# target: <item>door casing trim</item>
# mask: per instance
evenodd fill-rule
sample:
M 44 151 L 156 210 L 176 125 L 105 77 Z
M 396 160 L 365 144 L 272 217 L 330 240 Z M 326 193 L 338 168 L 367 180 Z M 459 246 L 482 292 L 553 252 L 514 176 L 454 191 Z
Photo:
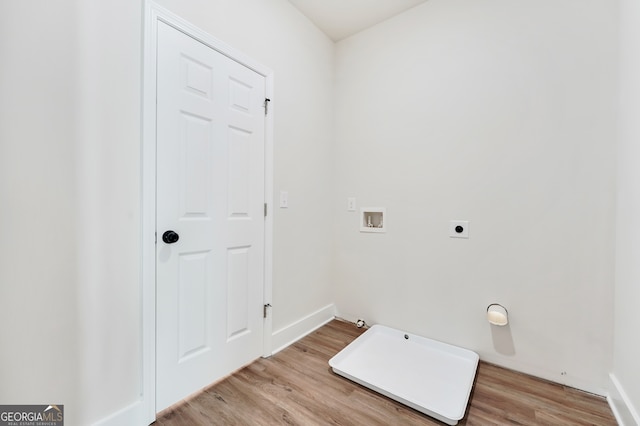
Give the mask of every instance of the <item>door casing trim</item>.
M 152 423 L 156 417 L 156 238 L 156 73 L 157 25 L 160 20 L 169 25 L 261 75 L 265 78 L 265 97 L 271 99 L 268 114 L 265 118 L 265 201 L 268 205 L 268 213 L 265 220 L 264 304 L 271 304 L 272 300 L 273 218 L 273 126 L 276 107 L 273 92 L 274 75 L 272 70 L 258 63 L 244 54 L 150 0 L 145 0 L 144 6 L 143 43 L 141 167 L 141 233 L 140 237 L 141 257 L 141 345 L 140 349 L 142 369 L 141 386 L 141 400 L 144 406 L 147 423 Z M 264 322 L 263 356 L 271 356 L 272 347 L 272 317 L 270 308 Z

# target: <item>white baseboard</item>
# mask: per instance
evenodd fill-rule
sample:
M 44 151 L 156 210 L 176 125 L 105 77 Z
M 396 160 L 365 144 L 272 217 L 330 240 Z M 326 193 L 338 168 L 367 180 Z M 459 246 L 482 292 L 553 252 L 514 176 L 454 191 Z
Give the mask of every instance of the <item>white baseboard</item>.
M 143 426 L 148 425 L 154 420 L 149 421 L 145 415 L 145 403 L 141 400 L 139 400 L 134 403 L 92 424 L 95 426 L 110 426 L 133 425 L 139 425 Z
M 640 415 L 637 408 L 633 406 L 622 386 L 615 375 L 612 372 L 609 376 L 610 380 L 610 392 L 607 398 L 609 404 L 619 425 L 622 426 L 640 426 Z
M 480 353 L 480 360 L 489 363 L 549 381 L 555 383 L 573 388 L 604 397 L 608 395 L 607 389 L 603 386 L 597 386 L 590 382 L 584 381 L 576 377 L 566 376 L 560 377 L 555 373 L 543 368 L 522 363 L 507 359 L 498 355 L 490 354 Z
M 274 332 L 272 336 L 272 354 L 276 353 L 324 325 L 335 318 L 336 314 L 336 309 L 334 304 L 330 304 L 285 327 Z

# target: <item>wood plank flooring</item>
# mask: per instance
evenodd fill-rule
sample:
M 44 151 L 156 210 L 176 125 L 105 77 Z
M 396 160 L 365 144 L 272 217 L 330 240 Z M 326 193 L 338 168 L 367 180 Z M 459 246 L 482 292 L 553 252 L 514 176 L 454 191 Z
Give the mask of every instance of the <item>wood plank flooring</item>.
M 156 426 L 198 425 L 381 425 L 440 425 L 444 424 L 333 373 L 328 365 L 328 360 L 364 331 L 349 323 L 335 320 L 268 359 L 261 359 L 159 414 Z M 612 413 L 604 398 L 481 362 L 465 417 L 457 424 L 464 425 L 617 425 Z

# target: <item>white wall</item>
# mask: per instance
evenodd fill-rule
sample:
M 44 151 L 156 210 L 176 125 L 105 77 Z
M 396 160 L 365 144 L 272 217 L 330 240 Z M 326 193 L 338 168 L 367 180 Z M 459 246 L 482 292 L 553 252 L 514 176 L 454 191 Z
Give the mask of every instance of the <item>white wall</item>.
M 0 214 L 6 226 L 0 248 L 0 342 L 13 342 L 0 351 L 0 400 L 4 403 L 63 403 L 68 424 L 89 424 L 124 410 L 139 400 L 141 389 L 140 228 L 140 168 L 142 41 L 142 1 L 116 0 L 110 2 L 15 0 L 0 2 L 0 142 Z M 330 233 L 313 223 L 325 223 L 331 212 L 330 197 L 333 139 L 332 93 L 333 43 L 285 0 L 255 0 L 240 2 L 232 0 L 163 0 L 160 4 L 275 71 L 275 95 L 271 105 L 275 113 L 275 188 L 290 191 L 290 209 L 274 211 L 274 235 L 273 327 L 276 331 L 333 302 L 330 293 Z
M 76 367 L 78 362 L 76 253 L 75 237 L 76 206 L 74 157 L 75 144 L 74 91 L 76 72 L 74 67 L 76 33 L 73 2 L 40 2 L 17 1 L 0 1 L 0 220 L 2 224 L 2 237 L 0 241 L 0 400 L 2 404 L 73 403 L 77 402 L 79 374 Z M 69 424 L 75 424 L 79 418 L 73 412 L 68 416 Z
M 140 205 L 141 63 L 142 2 L 121 0 L 105 2 L 77 0 L 75 23 L 78 30 L 76 56 L 77 72 L 75 125 L 77 129 L 76 168 L 77 219 L 76 223 L 79 338 L 81 404 L 64 406 L 70 411 L 81 410 L 81 424 L 89 424 L 131 404 L 141 397 L 141 370 Z
M 506 0 L 432 0 L 336 45 L 336 189 L 335 295 L 339 313 L 348 318 L 362 317 L 370 323 L 382 323 L 476 350 L 485 360 L 603 394 L 612 357 L 614 212 L 615 166 L 616 12 L 614 3 L 603 0 L 587 0 L 514 2 Z M 359 206 L 387 207 L 387 234 L 358 233 L 358 214 L 346 211 L 346 197 L 356 197 Z M 510 311 L 510 327 L 492 329 L 485 319 L 486 307 L 496 301 Z M 448 220 L 470 220 L 470 240 L 448 238 Z
M 620 0 L 620 93 L 621 97 L 619 129 L 617 221 L 615 307 L 613 384 L 611 391 L 615 402 L 619 408 L 626 406 L 628 413 L 621 409 L 621 415 L 627 415 L 626 424 L 640 424 L 640 371 L 637 362 L 640 357 L 640 340 L 637 333 L 640 328 L 640 310 L 638 306 L 640 299 L 640 226 L 637 219 L 640 215 L 640 122 L 637 115 L 640 110 L 640 3 L 636 0 Z M 628 416 L 635 416 L 634 420 Z

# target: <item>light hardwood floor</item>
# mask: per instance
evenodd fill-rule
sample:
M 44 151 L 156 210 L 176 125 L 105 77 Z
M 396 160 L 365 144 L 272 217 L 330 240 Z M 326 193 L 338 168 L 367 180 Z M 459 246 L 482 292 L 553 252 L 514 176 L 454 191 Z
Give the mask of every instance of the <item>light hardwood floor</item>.
M 440 425 L 444 424 L 333 373 L 328 366 L 328 360 L 362 332 L 352 324 L 335 320 L 270 358 L 259 360 L 219 382 L 159 414 L 156 426 L 195 425 Z M 481 362 L 479 366 L 467 411 L 460 425 L 616 425 L 613 415 L 604 398 Z

